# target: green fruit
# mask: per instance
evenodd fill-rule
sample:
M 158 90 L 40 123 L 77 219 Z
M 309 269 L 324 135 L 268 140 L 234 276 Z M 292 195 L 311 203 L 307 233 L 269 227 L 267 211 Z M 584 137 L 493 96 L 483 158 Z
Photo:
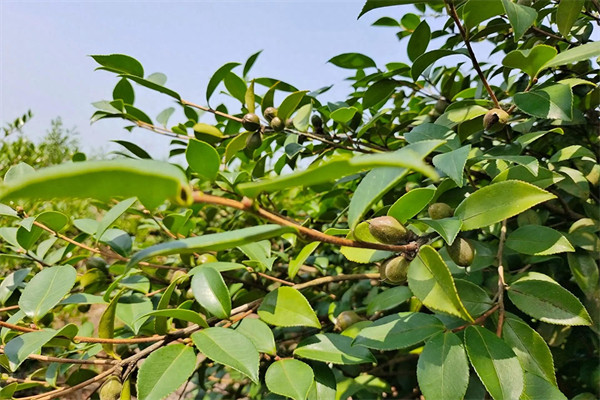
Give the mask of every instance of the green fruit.
M 407 238 L 408 232 L 404 226 L 394 218 L 390 216 L 381 216 L 367 221 L 369 224 L 369 232 L 379 241 L 386 244 L 398 244 Z
M 342 331 L 346 329 L 352 325 L 362 320 L 362 319 L 356 312 L 352 311 L 342 311 L 337 317 L 335 321 L 335 325 L 336 329 Z
M 261 133 L 257 131 L 253 133 L 249 136 L 248 137 L 246 141 L 246 148 L 250 151 L 252 152 L 260 147 L 262 143 L 262 140 Z
M 464 267 L 471 265 L 473 261 L 474 257 L 474 250 L 470 243 L 465 239 L 459 237 L 449 246 L 447 246 L 447 250 L 450 257 L 457 265 Z
M 246 114 L 245 114 L 242 120 L 242 125 L 246 130 L 251 131 L 255 131 L 259 129 L 260 127 L 260 122 L 259 118 L 256 114 L 252 113 L 248 113 Z
M 407 182 L 405 186 L 405 191 L 408 192 L 412 190 L 420 187 L 420 185 L 418 183 L 414 182 Z
M 198 256 L 196 260 L 197 264 L 202 264 L 212 262 L 216 262 L 219 260 L 213 254 L 207 253 L 203 253 Z
M 179 280 L 179 281 L 183 281 L 183 277 L 186 277 L 187 275 L 188 274 L 184 271 L 180 270 L 176 270 L 171 276 L 170 281 L 170 283 L 172 283 Z
M 293 119 L 292 118 L 288 118 L 285 123 L 285 128 L 292 128 L 294 127 L 293 123 Z
M 277 132 L 281 132 L 285 127 L 285 125 L 283 121 L 279 118 L 278 117 L 274 117 L 270 122 L 270 125 L 273 130 Z
M 454 212 L 452 208 L 448 204 L 444 203 L 432 203 L 428 208 L 428 213 L 431 219 L 435 220 L 440 219 L 452 217 Z
M 491 133 L 497 132 L 503 129 L 507 125 L 509 118 L 509 114 L 503 110 L 498 108 L 493 108 L 486 113 L 483 119 L 483 125 L 485 130 Z
M 122 384 L 119 378 L 113 375 L 108 378 L 104 383 L 100 389 L 99 394 L 100 400 L 119 400 L 121 394 L 122 388 Z
M 193 291 L 190 287 L 186 292 L 185 294 L 185 298 L 188 300 L 194 300 L 195 298 Z
M 436 103 L 434 107 L 435 112 L 439 114 L 441 114 L 445 111 L 449 104 L 449 102 L 444 98 L 440 98 Z
M 277 117 L 277 109 L 273 107 L 268 107 L 264 110 L 263 114 L 266 120 L 270 123 L 273 118 Z
M 403 256 L 399 256 L 388 260 L 384 262 L 382 266 L 385 271 L 385 277 L 388 282 L 395 284 L 401 284 L 406 282 L 407 278 L 408 269 L 410 262 Z
M 323 124 L 323 122 L 320 116 L 316 114 L 311 117 L 311 122 L 314 128 L 321 128 Z

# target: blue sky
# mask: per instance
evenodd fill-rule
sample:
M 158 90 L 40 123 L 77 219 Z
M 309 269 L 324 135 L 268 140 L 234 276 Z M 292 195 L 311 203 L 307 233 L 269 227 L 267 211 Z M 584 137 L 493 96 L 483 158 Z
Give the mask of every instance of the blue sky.
M 140 128 L 131 134 L 124 130 L 122 121 L 101 121 L 90 126 L 89 119 L 93 112 L 92 102 L 110 98 L 116 80 L 113 75 L 102 71 L 94 72 L 95 62 L 86 55 L 120 53 L 132 55 L 142 62 L 147 73 L 162 72 L 168 76 L 167 85 L 180 93 L 188 100 L 203 103 L 206 85 L 213 72 L 224 63 L 232 61 L 244 62 L 250 54 L 264 49 L 250 76 L 268 76 L 284 80 L 302 89 L 312 90 L 334 83 L 335 87 L 328 96 L 332 99 L 341 100 L 347 92 L 347 84 L 343 80 L 350 73 L 325 62 L 330 58 L 343 52 L 361 52 L 370 56 L 381 66 L 390 61 L 408 61 L 405 52 L 406 41 L 398 42 L 393 28 L 371 27 L 372 22 L 385 14 L 399 19 L 403 14 L 415 10 L 412 6 L 395 7 L 374 11 L 357 20 L 364 0 L 327 1 L 92 1 L 18 1 L 2 0 L 0 4 L 1 22 L 0 121 L 5 124 L 31 108 L 35 116 L 25 130 L 33 139 L 42 136 L 48 128 L 52 117 L 61 116 L 67 127 L 77 126 L 84 149 L 116 149 L 110 139 L 125 139 L 139 144 L 156 157 L 165 158 L 168 141 Z M 139 88 L 136 92 L 136 104 L 153 118 L 163 109 L 172 105 L 170 99 Z

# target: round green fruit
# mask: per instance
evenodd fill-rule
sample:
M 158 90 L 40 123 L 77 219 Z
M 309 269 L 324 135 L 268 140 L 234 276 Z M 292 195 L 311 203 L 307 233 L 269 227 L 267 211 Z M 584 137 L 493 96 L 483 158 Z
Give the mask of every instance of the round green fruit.
M 362 319 L 356 312 L 352 311 L 342 311 L 337 317 L 335 321 L 335 327 L 340 331 L 344 330 L 356 323 L 361 321 Z
M 187 276 L 187 274 L 185 271 L 181 270 L 177 270 L 173 272 L 170 279 L 170 283 L 172 283 L 179 280 L 183 280 L 184 279 L 182 278 Z
M 321 128 L 323 124 L 323 122 L 320 116 L 316 114 L 311 117 L 311 122 L 314 128 Z
M 277 108 L 272 107 L 268 107 L 264 110 L 263 114 L 266 120 L 270 123 L 273 118 L 277 117 Z
M 385 261 L 382 265 L 385 272 L 385 279 L 389 282 L 393 284 L 402 284 L 406 282 L 407 278 L 408 269 L 410 262 L 403 256 L 399 256 Z
M 431 219 L 437 220 L 440 219 L 452 217 L 454 212 L 452 208 L 448 204 L 444 203 L 432 203 L 428 208 L 428 213 Z
M 447 246 L 447 250 L 450 257 L 457 265 L 464 267 L 471 265 L 473 261 L 474 257 L 474 250 L 471 244 L 465 239 L 459 237 L 454 240 L 451 246 Z
M 405 240 L 408 235 L 407 229 L 399 222 L 394 218 L 390 216 L 383 216 L 372 219 L 368 221 L 370 233 L 379 241 L 386 244 L 397 244 Z
M 217 262 L 218 260 L 215 255 L 208 253 L 203 253 L 198 256 L 196 260 L 197 264 L 202 264 L 212 262 Z
M 446 99 L 442 97 L 443 98 L 438 99 L 434 107 L 435 112 L 439 114 L 441 114 L 445 111 L 449 104 L 449 103 Z
M 491 133 L 499 132 L 501 130 L 507 125 L 509 118 L 509 114 L 503 110 L 498 108 L 493 108 L 486 113 L 483 119 L 483 126 L 485 130 Z
M 255 131 L 259 129 L 260 127 L 260 122 L 259 118 L 256 114 L 252 113 L 248 113 L 246 114 L 245 114 L 242 120 L 242 125 L 246 130 L 251 131 Z
M 119 400 L 121 396 L 122 384 L 119 378 L 115 376 L 110 376 L 104 383 L 100 389 L 99 394 L 100 400 Z
M 285 124 L 280 118 L 276 117 L 275 117 L 270 121 L 270 125 L 273 130 L 277 132 L 281 132 L 285 128 Z
M 257 131 L 257 132 L 252 133 L 246 140 L 246 148 L 250 151 L 252 152 L 260 147 L 262 143 L 262 140 L 261 133 Z

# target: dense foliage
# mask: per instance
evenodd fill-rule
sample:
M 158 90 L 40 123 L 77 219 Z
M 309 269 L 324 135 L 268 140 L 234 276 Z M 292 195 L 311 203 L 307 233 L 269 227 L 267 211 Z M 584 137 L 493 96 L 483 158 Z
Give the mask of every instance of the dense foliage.
M 464 1 L 368 0 L 361 14 L 380 7 L 414 4 L 413 12 L 397 7 L 374 25 L 392 28 L 407 46 L 408 64 L 399 61 L 381 66 L 365 54 L 343 53 L 328 60 L 350 74 L 352 92 L 338 102 L 322 102 L 327 87 L 310 92 L 273 78 L 252 76 L 252 68 L 261 53 L 220 67 L 208 82 L 203 106 L 168 87 L 163 73 L 147 74 L 138 60 L 122 54 L 92 56 L 102 70 L 117 77 L 111 100 L 99 101 L 92 121 L 119 117 L 127 122 L 126 130 L 141 128 L 172 137 L 170 154 L 188 165 L 152 160 L 142 145 L 123 140 L 119 159 L 87 162 L 81 153 L 57 167 L 33 158 L 9 168 L 0 187 L 2 259 L 18 260 L 20 268 L 5 276 L 0 286 L 3 381 L 1 398 L 51 399 L 90 395 L 103 400 L 180 398 L 325 399 L 417 398 L 434 399 L 592 399 L 600 395 L 599 338 L 600 334 L 598 148 L 600 90 L 597 86 L 600 43 L 589 40 L 600 20 L 597 0 L 468 0 Z M 169 107 L 153 119 L 135 106 L 134 88 L 160 92 L 184 111 L 174 124 L 176 107 Z M 63 208 L 73 198 L 94 199 L 88 207 Z M 445 18 L 443 26 L 433 25 L 431 15 Z

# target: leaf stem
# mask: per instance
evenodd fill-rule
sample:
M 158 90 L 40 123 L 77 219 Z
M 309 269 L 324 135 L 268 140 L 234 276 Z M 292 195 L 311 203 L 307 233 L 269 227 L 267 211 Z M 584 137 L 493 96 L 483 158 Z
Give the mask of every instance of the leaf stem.
M 496 333 L 498 337 L 501 337 L 504 320 L 505 316 L 504 299 L 504 292 L 506 288 L 506 283 L 504 273 L 503 256 L 503 252 L 507 229 L 507 221 L 506 219 L 502 221 L 500 233 L 499 244 L 497 256 L 498 264 L 498 303 L 499 309 L 498 324 Z

